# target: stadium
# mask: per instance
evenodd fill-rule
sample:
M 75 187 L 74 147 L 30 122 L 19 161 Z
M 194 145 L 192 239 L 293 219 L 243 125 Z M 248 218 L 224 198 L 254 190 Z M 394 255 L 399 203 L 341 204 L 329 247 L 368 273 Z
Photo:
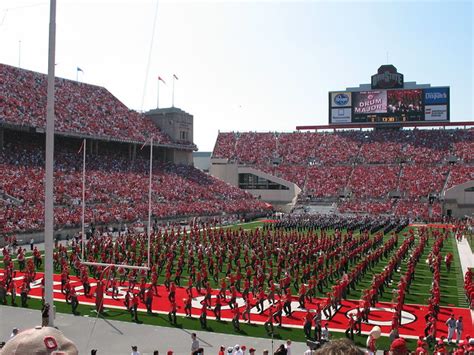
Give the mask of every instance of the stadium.
M 172 105 L 136 111 L 118 98 L 109 87 L 78 80 L 81 69 L 77 67 L 75 80 L 54 75 L 55 62 L 50 53 L 47 73 L 0 62 L 0 330 L 1 354 L 59 353 L 140 354 L 289 354 L 362 353 L 419 354 L 474 353 L 473 300 L 474 121 L 454 118 L 458 93 L 450 83 L 420 84 L 388 63 L 363 74 L 369 82 L 341 89 L 355 83 L 330 79 L 336 91 L 324 87 L 327 117 L 316 125 L 292 119 L 287 130 L 252 131 L 252 125 L 238 130 L 221 130 L 219 121 L 211 123 L 219 130 L 210 153 L 199 151 L 197 133 L 202 131 L 191 110 L 174 106 L 176 74 L 172 78 Z M 158 75 L 158 90 L 166 89 L 164 79 Z

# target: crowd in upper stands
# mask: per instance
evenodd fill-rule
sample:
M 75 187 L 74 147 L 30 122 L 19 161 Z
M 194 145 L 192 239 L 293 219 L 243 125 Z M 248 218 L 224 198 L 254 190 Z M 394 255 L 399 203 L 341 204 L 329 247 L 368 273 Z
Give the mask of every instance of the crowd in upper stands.
M 474 179 L 474 130 L 461 129 L 451 130 L 414 130 L 339 131 L 335 133 L 315 133 L 307 132 L 285 133 L 219 133 L 213 153 L 213 158 L 225 158 L 255 167 L 295 183 L 302 189 L 304 197 L 323 198 L 345 196 L 349 193 L 350 199 L 345 199 L 339 205 L 339 212 L 391 213 L 415 217 L 428 218 L 431 211 L 433 217 L 439 217 L 441 213 L 441 206 L 436 200 L 430 207 L 429 195 L 438 195 L 444 190 L 455 185 Z M 393 191 L 401 200 L 391 200 L 388 195 Z
M 439 194 L 446 189 L 474 178 L 474 129 L 341 131 L 335 133 L 323 132 L 271 133 L 219 133 L 213 154 L 213 158 L 225 158 L 252 166 L 295 183 L 301 188 L 305 198 L 345 198 L 338 206 L 341 212 L 391 213 L 426 218 L 431 214 L 435 217 L 440 216 L 441 208 L 437 201 L 430 205 L 428 196 Z M 174 142 L 143 115 L 129 109 L 103 87 L 56 78 L 55 131 L 117 140 L 143 142 L 153 137 L 156 143 L 166 144 Z M 213 180 L 194 169 L 169 165 L 156 165 L 155 172 L 157 181 L 154 195 L 156 216 L 176 216 L 197 212 L 210 213 L 222 211 L 233 212 L 248 209 L 248 204 L 261 205 L 219 181 Z M 94 212 L 89 209 L 87 218 L 114 221 L 133 219 L 144 214 L 148 204 L 142 192 L 146 186 L 146 159 L 138 159 L 131 168 L 128 160 L 110 153 L 106 159 L 90 156 L 88 203 L 94 205 Z M 23 142 L 1 152 L 0 163 L 3 173 L 0 179 L 0 197 L 3 191 L 16 199 L 0 198 L 0 221 L 6 225 L 5 230 L 36 230 L 42 225 L 43 154 L 38 145 L 29 146 Z M 45 128 L 47 75 L 0 64 L 0 123 L 38 129 Z M 56 180 L 61 182 L 56 187 L 57 224 L 76 225 L 80 214 L 80 167 L 76 157 L 64 151 L 57 160 Z M 242 199 L 240 203 L 223 205 L 228 193 L 232 201 Z M 392 191 L 401 199 L 395 200 L 390 198 Z
M 351 171 L 351 167 L 347 166 L 311 166 L 307 168 L 308 173 L 305 187 L 308 194 L 320 197 L 335 196 L 345 187 Z M 304 186 L 303 184 L 298 186 Z
M 465 182 L 474 179 L 474 165 L 456 165 L 451 168 L 450 172 L 450 176 L 447 185 L 448 188 Z
M 392 201 L 383 201 L 363 200 L 356 199 L 352 200 L 343 201 L 339 206 L 339 211 L 342 213 L 348 212 L 361 211 L 372 214 L 383 214 L 390 213 L 393 207 Z M 407 215 L 405 214 L 397 214 L 400 215 Z
M 57 78 L 55 82 L 55 132 L 87 136 L 100 139 L 130 142 L 147 142 L 152 136 L 156 144 L 184 143 L 174 142 L 144 115 L 129 109 L 103 87 Z M 88 223 L 104 224 L 133 221 L 147 217 L 148 208 L 148 157 L 138 155 L 135 161 L 126 156 L 126 152 L 104 151 L 101 146 L 101 154 L 87 155 L 86 203 L 85 218 Z M 182 166 L 156 161 L 154 167 L 152 207 L 153 218 L 161 218 L 228 213 L 232 214 L 265 210 L 269 206 L 254 199 L 249 194 L 211 177 L 189 166 Z M 4 143 L 0 154 L 0 232 L 18 232 L 42 230 L 44 216 L 44 143 L 40 137 L 32 135 L 32 141 L 23 135 Z M 46 109 L 47 75 L 5 65 L 0 63 L 0 123 L 9 127 L 19 127 L 40 130 L 45 129 Z M 81 220 L 82 176 L 82 155 L 77 153 L 79 145 L 71 147 L 70 142 L 64 139 L 55 147 L 55 189 L 54 193 L 55 213 L 55 222 L 58 227 L 78 226 Z
M 156 127 L 153 122 L 141 114 L 128 108 L 108 91 L 103 87 L 97 86 L 60 78 L 56 78 L 55 85 L 55 128 L 57 132 L 80 134 L 90 136 L 142 142 L 153 136 L 156 143 L 170 143 L 170 138 Z M 17 126 L 24 126 L 44 129 L 46 122 L 47 75 L 42 74 L 6 65 L 0 63 L 0 121 Z
M 213 215 L 225 212 L 231 214 L 268 209 L 263 202 L 253 199 L 249 194 L 212 177 L 190 166 L 154 162 L 154 168 L 152 190 L 152 215 L 157 218 L 202 215 Z M 86 203 L 85 218 L 87 223 L 106 224 L 132 221 L 146 218 L 148 209 L 148 159 L 139 155 L 133 162 L 117 153 L 105 152 L 99 155 L 88 155 L 86 161 Z M 27 144 L 23 142 L 7 143 L 0 153 L 0 191 L 15 199 L 0 199 L 0 232 L 21 232 L 42 229 L 44 217 L 44 187 L 43 183 L 44 171 L 44 149 L 37 140 Z M 55 170 L 55 223 L 59 226 L 78 226 L 81 220 L 82 176 L 82 153 L 78 153 L 79 143 L 74 149 L 60 144 L 56 147 Z
M 416 198 L 422 196 L 426 196 L 430 193 L 439 192 L 443 189 L 443 185 L 446 180 L 449 170 L 449 166 L 435 166 L 413 165 L 408 165 L 403 168 L 403 173 L 400 180 L 400 189 L 407 192 L 408 196 Z

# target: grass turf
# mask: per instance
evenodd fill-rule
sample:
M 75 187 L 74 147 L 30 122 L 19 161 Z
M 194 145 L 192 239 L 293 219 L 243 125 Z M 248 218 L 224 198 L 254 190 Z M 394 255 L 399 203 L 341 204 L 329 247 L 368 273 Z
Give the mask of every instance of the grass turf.
M 194 330 L 204 330 L 221 333 L 236 334 L 247 336 L 269 338 L 263 325 L 249 325 L 241 322 L 241 331 L 236 333 L 230 321 L 222 321 L 208 320 L 206 329 L 202 329 L 198 318 L 192 318 L 178 317 L 178 325 L 171 324 L 168 320 L 167 315 L 157 314 L 149 315 L 145 313 L 139 312 L 139 323 L 159 326 L 176 327 Z M 462 278 L 455 238 L 447 238 L 441 251 L 443 256 L 450 252 L 454 253 L 454 262 L 450 274 L 443 265 L 441 271 L 441 305 L 457 306 L 466 307 L 464 297 L 457 291 L 462 289 Z M 415 278 L 410 288 L 410 293 L 406 297 L 406 303 L 425 304 L 429 296 L 432 277 L 429 267 L 425 262 L 432 246 L 433 241 L 429 241 L 419 262 L 416 267 Z M 363 278 L 357 285 L 356 290 L 350 292 L 349 299 L 359 299 L 362 290 L 370 286 L 373 274 L 381 272 L 388 261 L 395 253 L 396 249 L 390 253 L 386 259 L 382 258 Z M 284 327 L 280 328 L 275 327 L 274 339 L 278 340 L 291 339 L 295 341 L 306 341 L 305 337 L 302 329 Z M 125 310 L 106 309 L 105 313 L 99 316 L 109 320 L 132 321 L 130 313 Z M 226 227 L 234 230 L 243 229 L 253 229 L 264 226 L 262 222 L 256 221 Z M 94 307 L 80 304 L 78 310 L 81 315 L 95 317 L 96 313 Z M 55 302 L 57 313 L 71 313 L 70 306 L 63 302 Z M 377 341 L 379 349 L 389 349 L 389 340 L 385 336 Z M 396 285 L 401 275 L 406 271 L 405 265 L 402 261 L 401 271 L 394 274 L 392 285 Z M 41 301 L 36 299 L 30 299 L 28 303 L 30 309 L 41 309 Z M 364 348 L 367 337 L 355 335 L 355 344 Z M 379 301 L 391 302 L 391 293 L 388 288 Z M 407 340 L 408 348 L 413 351 L 416 346 L 416 340 Z M 332 338 L 345 337 L 344 333 L 332 332 Z M 186 270 L 183 274 L 183 285 L 187 277 Z M 418 237 L 416 237 L 414 246 L 418 245 Z M 384 235 L 384 242 L 390 236 Z M 403 240 L 403 236 L 399 240 L 399 245 Z M 164 277 L 159 277 L 161 283 Z M 19 296 L 16 304 L 20 303 Z M 0 262 L 0 268 L 4 264 Z M 212 282 L 214 287 L 218 286 Z M 406 228 L 400 235 L 407 230 Z

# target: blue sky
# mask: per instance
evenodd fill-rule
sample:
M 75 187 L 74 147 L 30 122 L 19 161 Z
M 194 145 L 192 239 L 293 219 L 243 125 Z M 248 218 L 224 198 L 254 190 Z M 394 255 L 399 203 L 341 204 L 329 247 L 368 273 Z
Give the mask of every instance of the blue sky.
M 327 92 L 368 82 L 379 66 L 386 63 L 386 56 L 405 76 L 405 81 L 451 86 L 451 121 L 473 120 L 473 1 L 403 1 L 399 2 L 379 1 L 306 1 L 290 2 L 262 1 L 160 1 L 149 72 L 147 67 L 156 0 L 88 0 L 58 0 L 57 76 L 75 79 L 77 65 L 85 71 L 79 75 L 81 81 L 104 86 L 132 109 L 145 110 L 156 107 L 157 75 L 162 76 L 169 84 L 160 88 L 160 107 L 171 105 L 171 74 L 177 74 L 175 105 L 195 115 L 194 139 L 200 150 L 212 150 L 218 131 L 293 131 L 297 125 L 324 124 L 328 121 Z M 0 0 L 0 62 L 18 66 L 18 47 L 21 40 L 21 67 L 37 71 L 47 72 L 49 1 L 21 0 Z

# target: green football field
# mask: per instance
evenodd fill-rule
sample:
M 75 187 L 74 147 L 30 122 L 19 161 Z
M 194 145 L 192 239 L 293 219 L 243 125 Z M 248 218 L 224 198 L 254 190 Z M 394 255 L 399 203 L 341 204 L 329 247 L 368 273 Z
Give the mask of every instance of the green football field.
M 463 282 L 455 238 L 450 238 L 445 241 L 442 251 L 443 256 L 450 251 L 454 256 L 454 261 L 450 274 L 443 265 L 441 269 L 441 306 L 468 307 L 463 292 Z M 420 261 L 416 266 L 415 278 L 410 288 L 410 293 L 406 295 L 405 303 L 426 305 L 431 285 L 432 275 L 426 260 L 431 249 L 432 241 L 425 248 Z M 178 317 L 178 325 L 174 325 L 169 322 L 167 315 L 157 314 L 149 315 L 145 313 L 139 313 L 140 323 L 154 325 L 183 328 L 197 330 L 202 330 L 198 318 L 190 318 Z M 359 299 L 362 291 L 370 286 L 373 274 L 380 273 L 390 258 L 396 252 L 395 248 L 386 259 L 382 258 L 373 269 L 369 271 L 357 285 L 355 291 L 351 290 L 348 299 Z M 275 327 L 274 339 L 291 339 L 295 341 L 305 341 L 303 330 L 286 327 L 279 328 Z M 236 334 L 231 322 L 208 320 L 208 331 L 224 333 Z M 242 322 L 240 335 L 258 337 L 268 337 L 264 327 L 259 325 L 249 325 Z M 127 310 L 106 309 L 105 313 L 98 316 L 113 320 L 132 321 L 130 314 Z M 78 309 L 82 316 L 96 317 L 95 307 L 81 304 Z M 263 223 L 258 221 L 227 227 L 234 229 L 248 229 L 261 228 Z M 63 313 L 71 313 L 71 307 L 63 302 L 56 302 L 56 311 Z M 401 275 L 406 271 L 406 265 L 402 263 L 401 269 L 394 274 L 392 284 L 395 289 Z M 28 307 L 35 309 L 41 309 L 41 300 L 29 299 Z M 378 342 L 379 349 L 388 349 L 389 345 L 388 338 L 382 337 Z M 391 302 L 392 297 L 391 290 L 387 289 L 379 301 Z M 357 345 L 365 348 L 366 336 L 355 336 L 355 341 Z M 416 340 L 408 340 L 409 349 L 414 350 L 416 344 Z M 344 333 L 332 332 L 333 338 L 344 337 Z M 187 274 L 186 269 L 183 274 L 182 285 L 186 284 Z M 399 245 L 403 240 L 402 233 L 409 231 L 407 227 L 400 235 Z M 211 278 L 211 286 L 216 289 L 217 285 Z M 1 257 L 0 259 L 0 268 L 4 267 Z M 389 234 L 384 236 L 384 240 L 389 239 Z M 160 283 L 165 278 L 160 275 Z M 418 245 L 417 236 L 414 245 Z M 16 303 L 20 304 L 19 296 Z M 330 289 L 324 289 L 325 293 Z

